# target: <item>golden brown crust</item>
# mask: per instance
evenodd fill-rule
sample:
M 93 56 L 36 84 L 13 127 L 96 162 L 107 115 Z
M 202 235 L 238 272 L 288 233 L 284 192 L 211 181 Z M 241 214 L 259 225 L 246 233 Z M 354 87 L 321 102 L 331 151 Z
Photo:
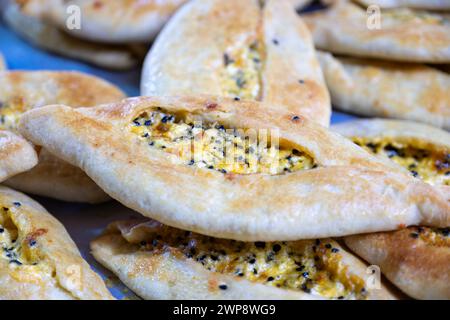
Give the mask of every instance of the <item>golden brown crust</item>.
M 447 91 L 450 86 L 450 75 L 433 68 L 424 65 L 391 63 L 364 59 L 346 58 L 337 58 L 327 53 L 320 53 L 319 58 L 332 99 L 334 105 L 338 108 L 345 111 L 366 116 L 374 116 L 410 120 L 422 122 L 450 130 L 450 96 Z
M 371 16 L 372 19 L 368 19 L 366 11 L 349 1 L 337 1 L 330 9 L 302 15 L 312 33 L 316 47 L 335 53 L 361 57 L 368 57 L 401 61 L 436 63 L 450 63 L 450 24 L 445 20 L 449 18 L 439 13 L 417 13 L 408 9 L 392 9 L 388 11 L 384 10 L 381 16 L 380 26 L 376 26 L 376 16 Z
M 448 267 L 450 263 L 450 246 L 444 245 L 445 241 L 438 245 L 432 241 L 426 242 L 425 234 L 434 232 L 429 229 L 415 227 L 394 232 L 346 237 L 345 242 L 354 252 L 370 263 L 379 265 L 382 273 L 405 293 L 415 298 L 422 299 L 450 299 L 450 271 Z M 368 120 L 359 120 L 333 126 L 332 130 L 351 138 L 359 137 L 373 139 L 384 138 L 393 139 L 393 141 L 406 141 L 413 144 L 442 151 L 448 155 L 450 148 L 450 136 L 448 132 L 425 125 L 411 122 L 403 121 L 374 119 Z M 450 189 L 441 188 L 446 194 L 450 194 Z
M 371 264 L 378 265 L 383 273 L 391 281 L 404 292 L 412 297 L 419 299 L 450 299 L 450 246 L 435 246 L 428 244 L 419 237 L 412 236 L 417 228 L 409 228 L 400 231 L 385 233 L 379 233 L 367 235 L 358 235 L 345 238 L 345 243 L 356 253 Z
M 22 14 L 16 5 L 9 2 L 3 10 L 3 17 L 8 26 L 26 40 L 35 45 L 44 49 L 58 54 L 90 63 L 105 68 L 117 70 L 126 70 L 137 66 L 143 60 L 144 55 L 135 54 L 132 49 L 126 46 L 111 45 L 85 41 L 71 36 L 49 23 L 40 19 Z
M 41 144 L 63 159 L 79 166 L 111 196 L 131 208 L 168 225 L 218 237 L 246 240 L 289 240 L 326 237 L 394 229 L 408 225 L 421 224 L 443 227 L 449 225 L 449 203 L 443 193 L 420 181 L 399 172 L 398 167 L 373 157 L 349 141 L 304 118 L 288 113 L 283 114 L 264 105 L 265 115 L 260 114 L 261 104 L 248 101 L 235 102 L 231 99 L 207 97 L 142 97 L 125 100 L 120 103 L 92 108 L 73 109 L 63 106 L 50 106 L 28 112 L 22 119 L 20 127 L 23 134 L 37 144 Z M 157 105 L 170 112 L 188 113 L 199 120 L 219 123 L 229 128 L 278 129 L 281 141 L 305 151 L 315 159 L 318 168 L 273 176 L 264 174 L 239 175 L 188 166 L 175 156 L 149 146 L 128 129 L 136 117 Z M 270 124 L 265 121 L 268 115 L 272 120 Z
M 146 240 L 156 227 L 156 222 L 118 221 L 108 226 L 103 235 L 91 242 L 91 249 L 94 256 L 98 261 L 111 270 L 131 289 L 143 298 L 148 299 L 292 299 L 310 300 L 325 299 L 321 295 L 279 288 L 243 279 L 238 276 L 209 271 L 199 263 L 187 258 L 175 248 L 164 250 L 140 250 L 138 245 L 142 240 Z M 347 268 L 345 273 L 366 279 L 366 265 L 336 244 Z M 369 290 L 368 299 L 393 299 L 394 297 L 383 285 L 380 290 Z
M 217 0 L 193 1 L 185 5 L 174 17 L 161 33 L 146 59 L 141 84 L 142 95 L 184 95 L 203 94 L 233 97 L 244 99 L 260 100 L 279 108 L 280 112 L 290 112 L 299 113 L 325 126 L 329 125 L 331 110 L 330 100 L 316 56 L 311 37 L 306 27 L 287 1 L 271 0 L 266 2 L 262 10 L 258 0 L 241 1 L 237 0 L 224 1 Z M 230 61 L 242 72 L 243 81 L 236 72 L 227 81 Z M 245 76 L 252 72 L 258 77 L 253 89 Z M 229 81 L 240 81 L 241 91 L 228 89 Z M 258 61 L 254 70 L 241 61 L 246 59 Z M 258 57 L 242 54 L 246 50 L 259 52 Z M 205 23 L 208 27 L 208 33 L 204 32 Z
M 17 116 L 28 109 L 37 108 L 53 103 L 63 103 L 75 107 L 96 105 L 102 103 L 117 101 L 123 98 L 124 94 L 114 86 L 104 81 L 94 77 L 74 72 L 29 72 L 12 71 L 0 73 L 0 101 L 6 109 L 12 105 L 13 111 L 18 110 Z M 65 162 L 56 159 L 43 150 L 40 155 L 41 161 L 38 167 L 23 175 L 18 176 L 6 183 L 23 191 L 64 200 L 80 202 L 101 202 L 110 198 L 101 190 L 78 168 L 72 166 Z M 21 158 L 15 158 L 17 163 L 21 162 Z M 36 156 L 33 150 L 33 158 Z
M 24 195 L 4 187 L 0 187 L 0 200 L 2 208 L 8 208 L 6 214 L 11 220 L 13 224 L 9 228 L 17 228 L 18 234 L 17 244 L 20 240 L 21 252 L 27 250 L 32 251 L 30 261 L 22 260 L 20 262 L 10 261 L 4 249 L 0 258 L 0 299 L 30 299 L 113 299 L 100 277 L 91 270 L 89 266 L 82 258 L 77 248 L 62 225 L 37 203 Z M 2 228 L 8 228 L 3 224 Z
M 25 139 L 10 132 L 2 130 L 0 130 L 0 182 L 1 182 L 15 175 L 33 168 L 38 162 L 38 157 L 33 147 Z
M 62 0 L 16 0 L 21 6 L 24 13 L 45 19 L 58 26 L 73 35 L 81 38 L 97 42 L 120 43 L 150 42 L 156 35 L 165 23 L 171 16 L 186 0 L 171 0 L 165 1 L 149 0 L 145 1 L 131 0 L 117 0 L 113 1 L 97 0 L 73 0 L 69 2 Z M 66 30 L 67 12 L 67 8 L 71 5 L 76 5 L 81 9 L 82 21 L 82 29 Z

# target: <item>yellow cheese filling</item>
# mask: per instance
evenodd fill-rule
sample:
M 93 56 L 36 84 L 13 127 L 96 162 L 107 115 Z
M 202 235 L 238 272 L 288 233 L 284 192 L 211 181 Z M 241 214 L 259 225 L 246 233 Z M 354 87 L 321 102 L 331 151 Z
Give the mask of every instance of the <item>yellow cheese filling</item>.
M 229 96 L 251 100 L 258 100 L 260 96 L 261 86 L 262 52 L 262 44 L 258 40 L 247 46 L 238 46 L 235 48 L 229 48 L 224 54 L 223 59 L 224 66 L 221 75 L 222 87 L 224 96 Z
M 382 155 L 387 157 L 398 164 L 409 170 L 413 176 L 422 179 L 423 181 L 433 185 L 450 185 L 450 152 L 441 152 L 425 148 L 417 147 L 411 144 L 389 139 L 377 138 L 364 138 L 356 137 L 351 139 L 357 144 L 372 153 L 378 155 Z
M 19 98 L 15 98 L 5 102 L 0 101 L 0 129 L 13 131 L 16 130 L 20 115 L 27 111 L 27 109 L 23 99 Z
M 178 119 L 173 115 L 156 110 L 152 112 L 147 112 L 135 119 L 131 125 L 131 131 L 136 134 L 152 148 L 156 148 L 175 155 L 184 161 L 188 165 L 215 170 L 225 173 L 247 174 L 256 173 L 279 174 L 301 170 L 316 168 L 313 158 L 306 153 L 297 149 L 272 146 L 257 140 L 250 139 L 235 129 L 227 129 L 218 123 L 197 123 L 186 118 L 184 120 Z
M 410 236 L 415 239 L 419 239 L 427 243 L 428 245 L 440 247 L 446 247 L 450 248 L 450 228 L 444 228 L 438 229 L 440 228 L 418 227 L 414 227 L 409 229 L 411 230 Z
M 252 281 L 280 288 L 307 292 L 333 299 L 363 299 L 368 298 L 364 280 L 350 272 L 348 268 L 342 261 L 342 255 L 336 243 L 332 240 L 310 240 L 291 242 L 244 242 L 214 238 L 173 228 L 163 225 L 159 225 L 154 232 L 146 236 L 140 244 L 141 251 L 164 252 L 168 250 L 181 252 L 184 256 L 197 262 L 209 271 L 232 275 Z M 226 291 L 226 287 L 218 287 Z
M 0 240 L 1 258 L 5 263 L 0 263 L 0 265 L 8 266 L 10 276 L 19 281 L 40 281 L 42 274 L 52 275 L 53 269 L 40 258 L 40 252 L 38 248 L 38 237 L 47 231 L 40 229 L 28 234 L 23 234 L 16 226 L 15 216 L 18 211 L 23 209 L 20 202 L 11 203 L 13 204 L 0 206 Z

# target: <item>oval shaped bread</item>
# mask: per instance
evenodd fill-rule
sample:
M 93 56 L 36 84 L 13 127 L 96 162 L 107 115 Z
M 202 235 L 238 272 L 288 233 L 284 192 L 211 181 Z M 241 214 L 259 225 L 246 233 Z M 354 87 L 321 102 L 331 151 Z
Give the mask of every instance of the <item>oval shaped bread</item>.
M 121 43 L 151 42 L 158 32 L 171 16 L 186 0 L 167 0 L 163 1 L 155 0 L 148 0 L 144 1 L 134 0 L 116 0 L 112 1 L 84 0 L 77 0 L 69 2 L 62 0 L 16 0 L 21 6 L 24 13 L 34 16 L 39 17 L 51 22 L 72 35 L 78 37 L 96 42 Z M 67 18 L 76 17 L 77 12 L 81 15 L 80 19 L 82 24 L 82 28 L 66 28 Z M 75 10 L 74 6 L 80 10 Z
M 119 221 L 111 224 L 100 237 L 91 242 L 92 253 L 97 260 L 115 273 L 127 286 L 144 299 L 303 299 L 394 299 L 395 297 L 380 283 L 374 286 L 370 268 L 330 239 L 267 243 L 263 242 L 247 243 L 208 237 L 168 227 L 156 222 Z
M 86 41 L 69 35 L 52 24 L 39 18 L 34 17 L 22 14 L 15 3 L 8 1 L 3 9 L 2 16 L 6 24 L 13 30 L 26 40 L 39 47 L 44 49 L 70 58 L 84 61 L 105 68 L 117 70 L 123 70 L 130 69 L 139 65 L 144 55 L 135 54 L 131 47 L 104 44 Z
M 0 187 L 0 245 L 2 249 L 0 256 L 0 300 L 16 300 L 81 299 L 85 300 L 104 299 L 113 299 L 100 277 L 91 270 L 89 266 L 82 258 L 76 246 L 63 226 L 41 206 L 33 200 L 22 194 L 5 187 Z
M 379 265 L 383 274 L 399 288 L 409 296 L 419 299 L 450 299 L 450 237 L 448 228 L 440 229 L 421 227 L 413 227 L 393 232 L 379 233 L 346 237 L 345 242 L 351 250 L 370 263 Z M 375 119 L 376 120 L 360 120 L 333 126 L 333 129 L 347 136 L 370 151 L 384 157 L 388 157 L 411 172 L 415 176 L 443 190 L 446 194 L 450 196 L 450 133 L 428 126 L 411 122 Z
M 335 57 L 327 53 L 319 53 L 319 58 L 334 106 L 344 111 L 365 116 L 404 119 L 427 123 L 441 128 L 450 129 L 450 96 L 448 92 L 450 85 L 450 75 L 437 69 L 425 65 L 415 64 L 384 62 L 366 59 Z
M 38 145 L 42 145 L 57 156 L 81 168 L 111 196 L 134 210 L 171 226 L 217 237 L 248 241 L 253 240 L 291 240 L 348 235 L 358 233 L 392 230 L 406 226 L 420 224 L 442 227 L 449 225 L 450 205 L 443 193 L 417 179 L 408 176 L 386 161 L 379 160 L 346 139 L 295 114 L 283 113 L 257 102 L 208 97 L 140 97 L 105 106 L 75 109 L 64 106 L 49 106 L 27 112 L 21 119 L 21 133 Z M 241 135 L 239 129 L 272 135 L 273 144 L 267 149 L 262 136 L 259 145 L 244 147 L 245 136 Z M 227 164 L 227 154 L 212 142 L 232 139 L 231 151 L 236 150 L 236 159 Z M 194 158 L 185 155 L 185 146 L 194 147 Z M 258 158 L 255 168 L 250 165 Z M 190 143 L 199 143 L 199 149 Z M 266 117 L 273 119 L 268 124 Z
M 368 14 L 366 10 L 354 4 L 350 1 L 336 1 L 331 7 L 325 10 L 308 13 L 301 15 L 312 33 L 316 47 L 333 53 L 349 55 L 355 57 L 365 57 L 408 62 L 439 63 L 450 63 L 450 25 L 448 21 L 448 14 L 420 12 L 405 8 L 395 9 L 387 9 L 382 12 L 372 11 Z
M 0 182 L 1 182 L 15 175 L 33 168 L 38 162 L 38 157 L 32 145 L 23 138 L 8 131 L 0 130 Z
M 27 110 L 41 107 L 48 104 L 59 103 L 68 104 L 74 107 L 89 106 L 117 101 L 124 99 L 124 94 L 116 87 L 98 78 L 75 72 L 13 71 L 0 72 L 0 114 L 1 118 L 0 129 L 16 131 L 17 122 L 21 115 Z M 44 149 L 38 149 L 39 163 L 35 168 L 30 171 L 7 180 L 5 184 L 21 191 L 66 201 L 81 202 L 102 202 L 110 198 L 90 179 L 80 169 L 58 159 L 51 155 Z M 23 156 L 10 160 L 18 163 L 24 160 Z M 22 165 L 29 166 L 25 169 L 30 169 L 30 160 Z M 28 151 L 33 153 L 27 157 L 35 157 L 35 151 Z M 8 157 L 14 156 L 11 153 Z M 2 140 L 5 144 L 7 140 Z
M 310 33 L 287 0 L 270 0 L 262 2 L 258 0 L 214 0 L 200 1 L 194 0 L 185 5 L 174 16 L 159 35 L 146 58 L 141 81 L 141 94 L 149 96 L 164 95 L 189 95 L 204 94 L 262 101 L 279 108 L 281 113 L 287 111 L 300 114 L 325 126 L 329 126 L 331 111 L 330 99 L 315 52 Z M 207 24 L 209 32 L 204 32 Z

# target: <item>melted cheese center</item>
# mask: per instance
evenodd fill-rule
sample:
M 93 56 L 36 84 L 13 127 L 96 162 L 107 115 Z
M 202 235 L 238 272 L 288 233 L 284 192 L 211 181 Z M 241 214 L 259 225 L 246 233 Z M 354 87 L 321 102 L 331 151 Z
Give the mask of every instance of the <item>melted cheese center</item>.
M 43 275 L 51 276 L 53 271 L 51 267 L 41 260 L 38 248 L 38 240 L 34 237 L 30 235 L 23 235 L 17 227 L 14 220 L 15 214 L 18 210 L 22 210 L 19 201 L 12 204 L 13 205 L 0 207 L 0 246 L 2 251 L 0 257 L 5 263 L 0 262 L 0 266 L 8 266 L 10 276 L 21 282 L 28 282 L 39 281 Z
M 291 242 L 244 242 L 214 238 L 180 230 L 166 226 L 160 225 L 157 231 L 140 244 L 143 251 L 162 251 L 175 249 L 182 252 L 184 256 L 199 263 L 209 271 L 232 275 L 252 281 L 285 289 L 300 290 L 333 299 L 365 299 L 367 295 L 364 280 L 348 271 L 348 266 L 343 264 L 341 255 L 336 243 L 332 240 L 311 240 Z
M 239 46 L 236 48 L 231 48 L 224 53 L 224 68 L 221 73 L 223 95 L 226 96 L 238 97 L 243 99 L 254 100 L 258 100 L 260 96 L 261 87 L 262 51 L 260 42 L 256 41 L 249 46 Z
M 155 111 L 151 113 L 146 113 L 135 119 L 131 127 L 131 131 L 136 134 L 150 146 L 175 155 L 188 165 L 215 170 L 225 173 L 247 174 L 256 173 L 279 174 L 301 170 L 311 169 L 316 167 L 313 159 L 306 153 L 295 149 L 270 147 L 263 143 L 250 139 L 240 134 L 238 130 L 226 129 L 218 124 L 203 124 L 190 121 L 177 121 L 174 116 L 160 111 Z
M 409 144 L 386 139 L 353 138 L 354 142 L 365 149 L 374 154 L 386 156 L 398 164 L 409 170 L 413 176 L 422 179 L 423 181 L 433 185 L 450 185 L 450 153 L 446 152 L 437 152 L 427 149 L 419 148 Z
M 422 240 L 429 245 L 439 247 L 445 247 L 450 248 L 450 228 L 445 228 L 437 229 L 439 228 L 417 227 L 413 227 L 415 228 L 410 228 L 411 230 L 410 236 L 413 238 Z
M 26 105 L 22 99 L 18 98 L 16 99 L 12 99 L 7 102 L 0 102 L 0 129 L 7 130 L 15 131 L 16 130 L 20 115 L 27 111 Z

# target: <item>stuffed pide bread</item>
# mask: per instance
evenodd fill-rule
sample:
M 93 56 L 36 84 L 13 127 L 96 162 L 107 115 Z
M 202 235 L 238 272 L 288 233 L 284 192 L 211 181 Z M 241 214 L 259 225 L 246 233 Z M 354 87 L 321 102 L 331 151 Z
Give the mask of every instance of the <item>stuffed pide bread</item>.
M 356 1 L 366 6 L 376 5 L 382 8 L 389 8 L 404 7 L 420 9 L 439 10 L 450 10 L 450 1 L 446 0 L 358 0 Z
M 236 101 L 227 98 L 161 97 L 141 97 L 125 100 L 120 103 L 90 108 L 75 109 L 65 106 L 49 106 L 27 112 L 21 119 L 20 130 L 27 138 L 61 158 L 81 168 L 108 194 L 132 209 L 171 226 L 217 237 L 248 241 L 259 240 L 291 240 L 326 237 L 395 229 L 410 225 L 424 224 L 439 227 L 448 226 L 450 219 L 450 209 L 447 197 L 438 190 L 397 170 L 397 166 L 371 156 L 348 140 L 294 113 L 283 113 L 254 101 Z M 267 117 L 273 120 L 268 124 Z
M 16 4 L 9 2 L 3 12 L 3 18 L 9 27 L 28 41 L 37 46 L 64 56 L 88 62 L 101 67 L 120 70 L 129 69 L 136 66 L 141 62 L 143 57 L 136 54 L 129 48 L 125 46 L 116 46 L 85 41 L 71 36 L 49 23 L 40 19 L 22 14 Z
M 447 16 L 443 14 L 422 12 L 417 12 L 406 8 L 385 10 L 377 17 L 375 11 L 371 17 L 367 15 L 366 10 L 348 1 L 336 1 L 329 9 L 301 15 L 311 31 L 317 48 L 340 54 L 347 54 L 352 56 L 378 58 L 390 60 L 433 63 L 450 63 L 450 24 Z
M 15 0 L 21 6 L 24 13 L 47 20 L 65 30 L 71 35 L 96 42 L 119 43 L 151 42 L 162 27 L 171 16 L 186 0 L 167 0 L 163 1 L 155 0 L 148 0 L 144 1 L 136 0 L 116 0 L 112 1 L 98 0 Z M 74 15 L 79 13 L 82 23 L 82 27 L 70 29 L 66 28 L 66 24 L 69 16 Z
M 331 96 L 333 105 L 342 110 L 361 115 L 403 119 L 423 122 L 450 130 L 450 75 L 437 69 L 425 65 L 396 63 L 354 58 L 336 58 L 330 54 L 321 52 L 318 56 Z
M 204 94 L 231 97 L 238 99 L 259 100 L 280 108 L 280 111 L 298 113 L 325 126 L 329 125 L 331 110 L 329 95 L 327 91 L 309 32 L 289 3 L 285 0 L 267 0 L 261 7 L 261 1 L 255 0 L 242 1 L 238 0 L 194 0 L 183 6 L 161 32 L 146 59 L 141 82 L 141 94 L 149 96 L 160 95 L 187 95 Z M 204 32 L 207 24 L 209 32 Z
M 15 132 L 20 116 L 29 109 L 38 108 L 51 103 L 62 103 L 69 104 L 74 107 L 85 106 L 91 106 L 101 103 L 118 101 L 124 97 L 123 93 L 113 85 L 94 77 L 72 72 L 34 72 L 6 71 L 0 73 L 0 129 Z M 46 196 L 62 200 L 80 202 L 99 202 L 110 199 L 100 188 L 79 169 L 50 155 L 47 150 L 38 147 L 39 163 L 33 170 L 13 177 L 5 182 L 7 185 L 25 192 Z M 30 147 L 23 147 L 21 152 L 16 155 L 8 153 L 9 164 L 16 163 L 18 167 L 30 166 L 36 156 L 35 151 Z M 0 140 L 1 148 L 12 148 L 11 138 Z M 26 142 L 19 140 L 22 146 Z M 4 162 L 3 157 L 0 162 Z
M 77 248 L 62 225 L 41 206 L 33 200 L 22 194 L 4 187 L 0 187 L 0 245 L 2 249 L 0 257 L 0 299 L 26 300 L 69 299 L 113 299 L 100 277 L 91 270 L 89 266 L 82 258 Z
M 130 221 L 120 221 L 110 225 L 102 236 L 91 242 L 92 253 L 97 260 L 115 273 L 127 286 L 144 299 L 344 299 L 391 299 L 395 297 L 382 285 L 375 288 L 375 283 L 380 279 L 375 279 L 365 264 L 342 248 L 337 242 L 329 239 L 288 242 L 243 242 L 209 237 L 165 226 L 155 221 L 142 222 Z
M 379 265 L 382 273 L 404 292 L 412 297 L 420 299 L 450 299 L 450 243 L 449 228 L 440 229 L 421 227 L 411 227 L 403 230 L 365 235 L 358 235 L 345 238 L 345 243 L 357 254 L 370 263 Z M 375 154 L 382 157 L 387 157 L 411 172 L 414 176 L 441 189 L 450 194 L 450 133 L 428 126 L 410 122 L 379 120 L 360 120 L 335 126 L 333 129 L 349 137 L 358 144 Z

